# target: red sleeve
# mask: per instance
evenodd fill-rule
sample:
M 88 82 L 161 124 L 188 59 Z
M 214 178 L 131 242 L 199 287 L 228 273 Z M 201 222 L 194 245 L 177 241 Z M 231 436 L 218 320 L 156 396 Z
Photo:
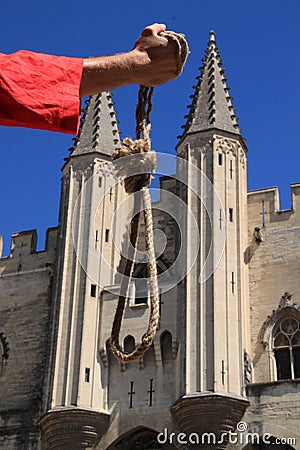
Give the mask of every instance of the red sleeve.
M 80 118 L 80 103 L 79 90 L 83 67 L 83 59 L 49 55 L 24 51 L 19 51 L 10 55 L 0 54 L 0 126 L 16 126 L 49 130 L 73 134 L 77 134 Z

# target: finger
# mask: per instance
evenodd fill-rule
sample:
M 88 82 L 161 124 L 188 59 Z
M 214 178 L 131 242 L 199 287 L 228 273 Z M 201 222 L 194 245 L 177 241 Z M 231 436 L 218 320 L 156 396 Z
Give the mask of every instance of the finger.
M 157 39 L 159 42 L 160 47 L 165 47 L 167 46 L 169 42 L 167 38 L 162 36 L 159 36 L 158 34 Z
M 166 30 L 166 26 L 165 24 L 161 24 L 155 23 L 151 25 L 146 27 L 145 27 L 142 33 L 142 36 L 146 36 L 158 34 L 165 31 Z
M 170 34 L 174 33 L 174 31 L 170 30 L 165 30 L 164 33 L 166 34 Z

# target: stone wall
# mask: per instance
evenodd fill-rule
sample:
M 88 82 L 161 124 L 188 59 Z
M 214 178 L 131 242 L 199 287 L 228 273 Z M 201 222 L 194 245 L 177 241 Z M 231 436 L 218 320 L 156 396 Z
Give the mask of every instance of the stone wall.
M 300 449 L 299 419 L 300 420 L 299 394 L 300 380 L 281 380 L 283 381 L 249 385 L 247 392 L 248 397 L 250 401 L 250 406 L 243 420 L 247 423 L 249 433 L 258 433 L 261 437 L 265 436 L 265 438 L 274 437 L 279 439 L 296 449 Z M 277 448 L 287 448 L 279 446 Z
M 44 251 L 36 252 L 37 235 L 35 230 L 16 233 L 12 236 L 10 256 L 0 259 L 0 331 L 2 335 L 2 360 L 0 360 L 0 377 L 2 392 L 0 399 L 0 447 L 6 450 L 39 449 L 39 433 L 37 422 L 41 409 L 48 343 L 49 325 L 49 318 L 51 303 L 51 285 L 53 266 L 55 258 L 56 229 L 50 229 L 47 233 L 46 247 Z M 4 338 L 7 349 L 3 348 Z
M 278 307 L 284 293 L 289 292 L 292 296 L 292 300 L 296 305 L 300 305 L 300 287 L 299 283 L 300 269 L 300 216 L 299 212 L 300 206 L 300 183 L 291 185 L 292 209 L 280 211 L 278 188 L 275 187 L 249 192 L 248 197 L 249 237 L 249 244 L 245 254 L 245 259 L 249 265 L 250 274 L 251 324 L 251 341 L 252 353 L 251 357 L 254 369 L 254 382 L 265 382 L 274 381 L 268 349 L 262 345 L 263 336 L 268 318 Z M 255 226 L 259 228 L 262 235 L 262 241 L 256 240 L 253 234 Z

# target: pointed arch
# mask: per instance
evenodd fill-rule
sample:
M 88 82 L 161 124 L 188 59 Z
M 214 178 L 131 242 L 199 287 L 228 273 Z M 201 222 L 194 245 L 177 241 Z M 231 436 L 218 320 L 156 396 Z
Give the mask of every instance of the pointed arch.
M 124 346 L 123 344 L 124 352 L 126 353 L 130 353 L 134 351 L 136 346 L 135 345 L 135 338 L 131 335 L 127 335 L 124 340 Z
M 148 276 L 148 272 L 147 263 L 145 262 L 140 262 L 135 265 L 133 272 L 133 277 L 136 278 L 147 278 Z M 166 258 L 160 257 L 156 259 L 157 268 L 157 272 L 159 275 L 163 273 L 171 267 L 171 264 Z
M 130 430 L 125 433 L 110 445 L 106 450 L 133 450 L 131 449 L 140 450 L 147 450 L 149 449 L 156 450 L 160 449 L 165 450 L 176 450 L 176 447 L 168 442 L 164 443 L 160 443 L 157 438 L 159 433 L 156 431 L 147 427 L 139 426 L 135 428 Z
M 261 341 L 265 350 L 269 355 L 268 361 L 270 365 L 269 370 L 271 381 L 300 378 L 300 307 L 290 301 L 292 297 L 286 293 L 282 298 L 278 308 L 270 315 L 263 325 L 261 332 Z
M 173 360 L 172 340 L 172 336 L 170 332 L 166 330 L 161 334 L 160 338 L 161 352 L 162 356 L 162 360 L 164 365 Z
M 273 349 L 276 365 L 276 370 L 277 380 L 286 379 L 291 379 L 300 378 L 300 317 L 298 318 L 287 315 L 282 318 L 273 330 Z

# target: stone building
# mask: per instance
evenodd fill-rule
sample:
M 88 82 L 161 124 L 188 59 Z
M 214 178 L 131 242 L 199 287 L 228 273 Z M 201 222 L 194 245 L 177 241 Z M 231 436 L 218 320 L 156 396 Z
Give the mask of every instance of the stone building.
M 247 192 L 246 177 L 247 149 L 238 125 L 214 35 L 212 31 L 190 107 L 177 147 L 176 174 L 166 173 L 160 179 L 160 195 L 153 204 L 154 232 L 160 294 L 160 315 L 159 326 L 152 347 L 136 363 L 126 364 L 118 362 L 110 352 L 108 343 L 120 285 L 120 257 L 128 246 L 128 225 L 133 206 L 111 164 L 111 153 L 120 146 L 118 126 L 111 94 L 105 92 L 88 99 L 79 133 L 62 168 L 62 185 L 58 228 L 48 229 L 45 251 L 36 251 L 37 232 L 31 230 L 12 234 L 10 255 L 0 259 L 0 377 L 2 392 L 0 399 L 0 448 L 6 450 L 36 449 L 69 450 L 92 448 L 104 450 L 208 448 L 225 449 L 267 449 L 276 444 L 278 449 L 300 449 L 300 257 L 300 182 L 291 185 L 292 209 L 281 211 L 276 187 Z M 130 352 L 140 340 L 146 328 L 150 309 L 143 239 L 144 229 L 140 224 L 139 249 L 130 286 L 120 339 L 125 351 Z M 165 163 L 158 156 L 158 165 Z

